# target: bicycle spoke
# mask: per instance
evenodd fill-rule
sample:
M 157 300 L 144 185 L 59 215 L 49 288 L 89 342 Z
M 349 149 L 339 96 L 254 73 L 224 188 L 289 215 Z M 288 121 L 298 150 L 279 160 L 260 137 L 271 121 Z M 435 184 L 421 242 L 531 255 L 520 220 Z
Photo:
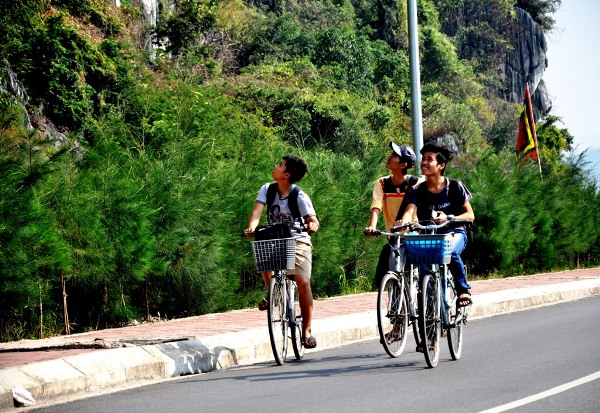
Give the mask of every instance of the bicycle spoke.
M 393 357 L 398 357 L 404 349 L 406 342 L 406 334 L 408 327 L 408 322 L 407 297 L 402 280 L 393 272 L 389 272 L 383 278 L 379 289 L 378 298 L 378 327 L 380 336 L 380 340 L 387 354 Z
M 293 301 L 291 307 L 292 311 L 289 315 L 290 319 L 290 330 L 293 350 L 296 359 L 302 359 L 304 355 L 304 351 L 305 349 L 302 340 L 303 340 L 302 331 L 302 321 L 301 312 L 299 304 L 299 296 L 298 289 L 296 285 L 294 285 L 294 292 Z
M 422 344 L 426 361 L 429 366 L 433 368 L 438 364 L 440 349 L 439 341 L 441 334 L 440 305 L 439 296 L 437 291 L 439 284 L 437 277 L 432 273 L 427 273 L 423 278 L 422 285 L 421 306 L 419 322 L 423 341 Z
M 449 348 L 452 359 L 456 360 L 460 359 L 462 353 L 463 333 L 463 328 L 464 322 L 462 310 L 464 309 L 456 304 L 457 299 L 457 295 L 453 285 L 449 283 L 448 289 L 448 301 L 452 304 L 448 310 L 449 312 L 449 326 L 447 338 Z
M 286 296 L 285 285 L 276 275 L 271 280 L 269 291 L 269 306 L 268 310 L 269 328 L 269 332 L 273 353 L 277 364 L 281 365 L 285 362 L 287 351 L 287 333 L 288 323 L 286 317 L 286 304 L 284 298 Z

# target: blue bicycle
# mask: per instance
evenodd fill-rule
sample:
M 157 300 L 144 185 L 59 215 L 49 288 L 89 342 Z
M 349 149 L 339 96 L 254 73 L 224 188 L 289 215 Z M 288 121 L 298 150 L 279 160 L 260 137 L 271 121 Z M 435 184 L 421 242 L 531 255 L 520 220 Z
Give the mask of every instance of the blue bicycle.
M 452 360 L 457 360 L 461 357 L 463 341 L 464 327 L 467 321 L 468 307 L 458 305 L 458 295 L 452 276 L 447 267 L 450 262 L 453 240 L 453 234 L 444 234 L 426 233 L 424 234 L 406 234 L 405 239 L 408 256 L 415 265 L 420 265 L 422 271 L 420 284 L 419 309 L 419 328 L 424 355 L 429 367 L 434 368 L 438 364 L 440 352 L 440 338 L 446 335 Z M 437 224 L 414 224 L 414 228 L 428 232 L 434 232 L 450 223 L 463 224 L 472 222 L 464 220 L 453 220 Z

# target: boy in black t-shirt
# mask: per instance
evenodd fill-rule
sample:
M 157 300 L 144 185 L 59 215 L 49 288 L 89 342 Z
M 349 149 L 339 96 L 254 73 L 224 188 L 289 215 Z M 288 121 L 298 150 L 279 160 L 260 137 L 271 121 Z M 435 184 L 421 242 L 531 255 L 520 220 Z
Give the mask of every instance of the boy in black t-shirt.
M 437 224 L 451 219 L 464 220 L 474 220 L 474 214 L 470 202 L 472 195 L 462 182 L 444 176 L 445 167 L 452 158 L 452 153 L 444 145 L 432 143 L 426 143 L 421 150 L 422 158 L 420 166 L 426 181 L 410 189 L 405 198 L 407 204 L 406 209 L 400 220 L 399 224 L 411 221 L 415 211 L 419 220 L 430 220 Z M 454 277 L 458 295 L 458 304 L 464 306 L 472 304 L 470 292 L 470 286 L 467 281 L 465 268 L 460 254 L 465 250 L 467 239 L 466 229 L 464 225 L 452 227 L 446 227 L 440 230 L 439 233 L 454 233 L 454 241 L 449 268 Z

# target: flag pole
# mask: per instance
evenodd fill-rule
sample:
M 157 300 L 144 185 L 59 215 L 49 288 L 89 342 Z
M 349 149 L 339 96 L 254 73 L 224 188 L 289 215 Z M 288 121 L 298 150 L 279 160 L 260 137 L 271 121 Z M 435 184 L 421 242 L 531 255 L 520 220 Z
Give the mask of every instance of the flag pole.
M 526 109 L 528 112 L 528 117 L 532 120 L 532 124 L 531 131 L 533 137 L 535 148 L 536 157 L 536 161 L 538 165 L 538 169 L 541 177 L 543 179 L 541 167 L 541 160 L 540 160 L 538 144 L 535 125 L 535 119 L 533 113 L 531 98 L 528 82 L 526 84 L 526 97 L 528 100 L 528 104 L 526 105 Z

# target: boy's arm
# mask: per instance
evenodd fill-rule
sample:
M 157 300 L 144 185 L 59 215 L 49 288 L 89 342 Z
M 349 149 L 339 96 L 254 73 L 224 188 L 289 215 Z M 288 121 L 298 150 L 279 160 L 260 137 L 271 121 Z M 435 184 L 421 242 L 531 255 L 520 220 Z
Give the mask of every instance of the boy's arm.
M 467 220 L 474 221 L 475 218 L 473 210 L 471 205 L 470 202 L 466 202 L 462 207 L 463 212 L 459 215 L 455 215 L 454 219 L 459 220 Z M 445 216 L 445 220 L 449 219 L 447 218 L 449 217 Z
M 369 228 L 371 228 L 374 230 L 376 229 L 378 221 L 378 217 L 380 212 L 380 209 L 378 208 L 372 208 L 371 211 L 370 215 Z
M 261 217 L 264 210 L 265 205 L 259 202 L 255 202 L 253 209 L 250 216 L 247 229 L 244 230 L 244 234 L 252 233 L 256 228 L 259 222 Z
M 373 208 L 371 209 L 369 225 L 368 227 L 364 229 L 364 234 L 368 236 L 372 236 L 373 232 L 376 231 L 377 227 L 378 217 L 380 212 L 380 208 Z
M 374 183 L 373 196 L 373 200 L 370 209 L 370 215 L 369 224 L 364 231 L 364 235 L 371 236 L 373 232 L 377 229 L 378 218 L 382 208 L 384 196 L 382 187 L 378 181 Z
M 416 216 L 416 205 L 412 203 L 409 203 L 406 208 L 401 220 L 396 222 L 397 225 L 401 225 L 405 223 L 411 222 L 413 221 L 413 217 Z
M 319 228 L 320 224 L 316 216 L 317 215 L 309 215 L 305 217 L 306 225 L 309 234 L 312 233 L 316 232 Z

